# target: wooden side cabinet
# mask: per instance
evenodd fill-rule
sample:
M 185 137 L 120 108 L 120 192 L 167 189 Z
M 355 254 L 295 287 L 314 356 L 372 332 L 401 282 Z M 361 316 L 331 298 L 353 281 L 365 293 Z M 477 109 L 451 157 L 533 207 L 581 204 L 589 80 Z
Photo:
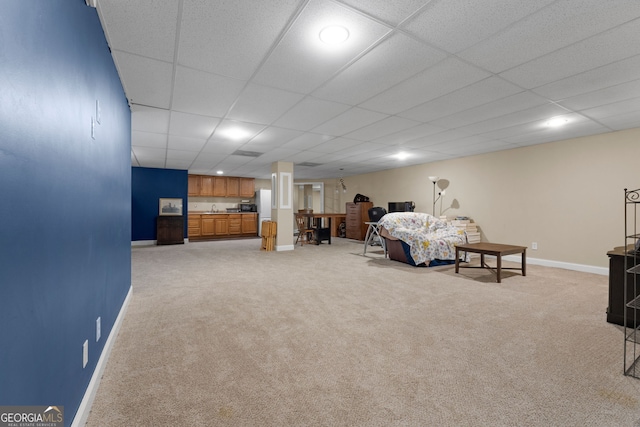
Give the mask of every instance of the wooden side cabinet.
M 184 218 L 181 216 L 157 216 L 157 245 L 180 244 L 184 244 Z
M 625 272 L 624 268 L 625 256 L 625 252 L 623 247 L 619 247 L 607 253 L 609 260 L 609 298 L 607 312 L 607 322 L 624 326 L 624 278 Z M 627 302 L 635 298 L 633 286 L 633 278 L 631 273 L 625 273 L 628 275 L 627 286 Z M 630 268 L 635 266 L 639 259 L 627 253 L 627 267 Z M 627 316 L 627 327 L 634 327 L 633 313 L 628 309 Z
M 360 240 L 364 240 L 368 227 L 368 226 L 365 222 L 369 221 L 368 210 L 373 206 L 373 202 L 362 202 L 358 203 L 348 202 L 346 205 L 346 237 L 351 239 Z

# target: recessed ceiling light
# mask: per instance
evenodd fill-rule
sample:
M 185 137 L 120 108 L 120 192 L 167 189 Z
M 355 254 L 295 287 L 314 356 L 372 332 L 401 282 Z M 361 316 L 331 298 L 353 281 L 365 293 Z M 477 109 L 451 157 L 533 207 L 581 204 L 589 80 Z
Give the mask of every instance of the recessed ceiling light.
M 331 45 L 335 45 L 340 44 L 346 41 L 349 37 L 349 31 L 344 27 L 336 25 L 328 26 L 322 29 L 319 34 L 320 40 L 325 43 Z
M 545 123 L 547 127 L 551 127 L 553 128 L 560 127 L 568 123 L 569 120 L 565 118 L 560 117 L 556 117 L 551 119 Z
M 219 175 L 221 175 L 225 173 L 221 170 L 218 170 L 216 173 Z
M 392 156 L 393 157 L 399 160 L 403 160 L 411 156 L 410 155 L 410 154 L 406 152 L 400 152 Z
M 235 140 L 240 140 L 249 136 L 248 132 L 240 128 L 236 127 L 232 127 L 230 128 L 225 129 L 220 133 L 224 136 L 230 139 Z

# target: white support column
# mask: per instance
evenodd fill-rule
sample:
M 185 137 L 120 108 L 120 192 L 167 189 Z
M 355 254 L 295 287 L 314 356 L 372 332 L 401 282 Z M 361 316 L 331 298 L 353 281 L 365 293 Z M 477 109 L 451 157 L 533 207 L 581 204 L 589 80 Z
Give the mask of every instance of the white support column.
M 276 251 L 294 250 L 294 232 L 293 227 L 294 223 L 293 194 L 293 163 L 289 162 L 276 162 L 272 164 L 272 220 L 277 222 Z

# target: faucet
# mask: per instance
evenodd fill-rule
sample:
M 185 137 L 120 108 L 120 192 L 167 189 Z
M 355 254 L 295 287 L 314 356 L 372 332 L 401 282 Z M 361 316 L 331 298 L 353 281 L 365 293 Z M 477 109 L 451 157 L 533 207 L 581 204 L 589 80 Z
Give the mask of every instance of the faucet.
M 211 213 L 216 212 L 216 205 L 214 204 L 212 204 L 210 211 Z

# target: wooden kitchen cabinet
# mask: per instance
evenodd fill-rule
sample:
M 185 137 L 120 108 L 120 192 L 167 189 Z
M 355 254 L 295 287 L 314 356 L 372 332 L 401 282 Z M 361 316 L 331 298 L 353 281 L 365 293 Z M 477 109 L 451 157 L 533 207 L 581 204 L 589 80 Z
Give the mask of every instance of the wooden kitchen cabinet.
M 188 175 L 188 196 L 193 197 L 217 197 L 252 198 L 255 194 L 255 178 L 227 177 L 204 175 Z
M 239 197 L 240 195 L 240 178 L 234 177 L 227 177 L 226 180 L 226 196 L 229 197 Z
M 242 234 L 242 215 L 240 214 L 232 214 L 228 215 L 228 231 L 230 235 L 237 235 Z
M 240 178 L 240 197 L 245 197 L 250 198 L 254 197 L 255 193 L 255 179 L 253 178 Z
M 214 177 L 212 176 L 201 176 L 200 195 L 201 196 L 213 196 L 214 194 Z
M 229 235 L 229 221 L 227 215 L 214 215 L 215 226 L 214 224 L 215 233 L 214 231 L 215 236 L 225 236 Z
M 242 224 L 241 226 L 242 234 L 251 235 L 257 235 L 258 224 L 257 223 L 257 214 L 242 214 Z
M 204 215 L 201 219 L 201 236 L 207 236 L 211 237 L 215 235 L 215 219 L 213 215 Z
M 200 196 L 201 192 L 201 178 L 203 178 L 199 175 L 188 175 L 188 196 Z
M 202 236 L 201 235 L 201 216 L 199 215 L 188 215 L 188 236 L 189 238 Z
M 213 176 L 213 182 L 212 195 L 216 197 L 227 197 L 227 177 Z

